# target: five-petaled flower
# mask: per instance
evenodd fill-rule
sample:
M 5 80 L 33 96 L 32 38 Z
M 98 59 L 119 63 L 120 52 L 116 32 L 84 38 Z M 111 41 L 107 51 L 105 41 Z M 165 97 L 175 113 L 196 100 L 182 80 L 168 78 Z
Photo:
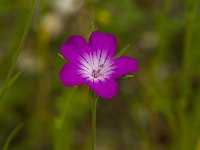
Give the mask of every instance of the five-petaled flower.
M 60 49 L 62 54 L 70 63 L 65 63 L 63 67 L 60 72 L 60 78 L 62 82 L 65 86 L 78 86 L 83 84 L 87 84 L 98 96 L 105 98 L 111 98 L 116 95 L 119 89 L 116 79 L 133 72 L 136 72 L 138 68 L 137 61 L 130 57 L 125 56 L 118 58 L 114 58 L 115 52 L 116 54 L 118 44 L 117 40 L 114 35 L 110 34 L 106 34 L 99 31 L 94 31 L 91 35 L 89 39 L 89 43 L 87 43 L 85 39 L 81 36 L 74 36 L 70 37 L 66 43 L 62 45 Z

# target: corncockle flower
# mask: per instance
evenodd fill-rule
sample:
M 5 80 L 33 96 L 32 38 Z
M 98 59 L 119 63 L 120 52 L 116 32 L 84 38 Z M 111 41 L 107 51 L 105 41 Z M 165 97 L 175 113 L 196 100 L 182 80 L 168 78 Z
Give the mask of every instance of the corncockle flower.
M 118 58 L 114 58 L 115 53 L 116 54 L 118 42 L 114 35 L 110 34 L 106 34 L 99 31 L 94 31 L 91 35 L 89 39 L 89 43 L 87 43 L 85 39 L 81 36 L 74 36 L 70 37 L 66 43 L 62 45 L 60 49 L 62 54 L 69 62 L 64 65 L 60 72 L 60 78 L 62 82 L 65 86 L 78 86 L 83 84 L 87 84 L 89 88 L 93 90 L 97 95 L 103 98 L 111 98 L 117 94 L 119 89 L 116 79 L 133 72 L 136 72 L 138 68 L 137 61 L 130 57 L 125 56 Z
M 118 58 L 114 58 L 117 48 L 117 40 L 114 35 L 110 34 L 106 34 L 99 31 L 96 31 L 91 34 L 88 44 L 82 36 L 74 36 L 70 37 L 66 43 L 60 48 L 62 54 L 69 62 L 64 65 L 60 72 L 60 78 L 62 82 L 65 86 L 78 86 L 84 84 L 86 84 L 97 94 L 92 96 L 92 150 L 95 150 L 96 126 L 96 107 L 98 96 L 105 98 L 111 98 L 116 95 L 119 89 L 116 79 L 121 77 L 129 73 L 136 72 L 138 68 L 137 61 L 130 57 L 125 56 Z

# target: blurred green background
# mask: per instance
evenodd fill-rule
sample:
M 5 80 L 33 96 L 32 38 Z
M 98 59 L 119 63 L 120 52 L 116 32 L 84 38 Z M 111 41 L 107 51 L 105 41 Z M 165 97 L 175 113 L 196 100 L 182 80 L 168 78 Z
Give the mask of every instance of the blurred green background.
M 99 99 L 97 113 L 97 150 L 200 150 L 200 69 L 199 65 L 200 57 L 200 17 L 199 0 L 99 0 L 36 0 L 30 29 L 23 45 L 22 37 L 26 29 L 27 19 L 31 19 L 29 14 L 32 4 L 31 0 L 0 0 L 0 150 L 89 150 L 91 143 L 91 100 L 88 94 L 88 88 L 84 86 L 71 88 L 64 87 L 59 80 L 59 71 L 65 61 L 58 56 L 59 48 L 72 34 L 82 34 L 87 40 L 92 30 L 92 21 L 95 28 L 102 31 L 115 34 L 119 42 L 119 51 L 128 44 L 131 44 L 125 55 L 133 56 L 139 63 L 139 69 L 134 78 L 119 79 L 120 91 L 117 96 L 110 100 Z

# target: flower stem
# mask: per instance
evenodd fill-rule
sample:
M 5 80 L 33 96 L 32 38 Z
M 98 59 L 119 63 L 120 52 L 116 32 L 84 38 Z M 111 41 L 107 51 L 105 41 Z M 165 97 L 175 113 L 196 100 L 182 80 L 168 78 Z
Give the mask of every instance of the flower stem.
M 92 150 L 95 150 L 96 140 L 96 109 L 98 97 L 96 96 L 92 96 Z

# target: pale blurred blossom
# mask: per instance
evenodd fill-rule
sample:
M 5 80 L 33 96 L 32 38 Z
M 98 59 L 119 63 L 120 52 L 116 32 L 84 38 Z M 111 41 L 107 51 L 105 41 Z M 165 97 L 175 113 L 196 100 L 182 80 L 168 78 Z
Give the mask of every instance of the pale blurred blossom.
M 83 4 L 84 1 L 82 0 L 53 0 L 52 3 L 53 7 L 57 10 L 56 11 L 62 15 L 65 15 L 73 13 L 80 9 Z
M 43 18 L 43 19 L 41 23 L 41 28 L 49 34 L 49 36 L 55 36 L 59 34 L 63 28 L 62 18 L 58 15 L 54 13 L 50 13 L 46 14 Z
M 139 42 L 139 47 L 143 50 L 147 51 L 151 51 L 155 50 L 155 49 L 158 44 L 158 39 L 155 33 L 150 31 L 149 31 L 147 32 L 146 32 L 142 34 L 141 35 Z
M 30 73 L 31 74 L 39 72 L 41 72 L 44 67 L 42 66 L 44 66 L 41 60 L 38 58 L 32 53 L 30 52 L 32 51 L 23 51 L 25 52 L 21 53 L 19 58 L 17 68 L 22 72 Z

